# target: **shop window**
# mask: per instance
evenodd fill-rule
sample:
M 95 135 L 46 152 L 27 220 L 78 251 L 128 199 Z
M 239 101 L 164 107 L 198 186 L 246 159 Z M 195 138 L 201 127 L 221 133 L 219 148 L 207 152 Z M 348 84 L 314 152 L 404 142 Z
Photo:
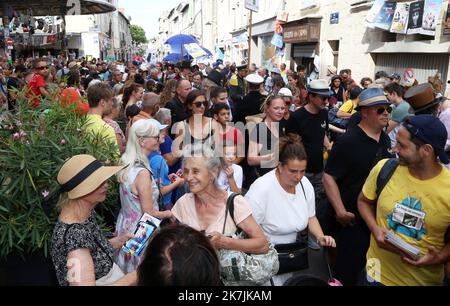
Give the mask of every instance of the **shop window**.
M 339 51 L 340 41 L 338 40 L 330 40 L 328 42 L 332 50 L 333 58 L 333 66 L 338 67 Z

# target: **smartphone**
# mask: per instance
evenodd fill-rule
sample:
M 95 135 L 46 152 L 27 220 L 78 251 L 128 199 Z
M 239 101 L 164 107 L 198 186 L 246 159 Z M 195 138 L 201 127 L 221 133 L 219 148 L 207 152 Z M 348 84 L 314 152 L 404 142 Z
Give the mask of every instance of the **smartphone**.
M 141 253 L 149 239 L 154 232 L 158 226 L 150 220 L 140 221 L 138 224 L 134 234 L 135 237 L 127 241 L 123 247 L 122 246 L 122 251 L 128 254 L 133 256 L 137 256 Z

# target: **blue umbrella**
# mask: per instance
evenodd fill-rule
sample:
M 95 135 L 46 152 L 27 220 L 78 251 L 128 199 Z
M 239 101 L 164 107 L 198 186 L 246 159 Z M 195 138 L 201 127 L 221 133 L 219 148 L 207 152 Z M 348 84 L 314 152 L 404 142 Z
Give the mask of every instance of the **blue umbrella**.
M 185 54 L 186 54 L 186 52 L 183 46 L 184 44 L 188 44 L 195 43 L 199 44 L 198 40 L 193 36 L 191 35 L 181 34 L 180 34 L 172 36 L 164 43 L 170 45 L 172 53 Z
M 171 63 L 176 63 L 180 62 L 184 60 L 188 60 L 190 58 L 179 53 L 171 53 L 162 59 L 165 61 Z

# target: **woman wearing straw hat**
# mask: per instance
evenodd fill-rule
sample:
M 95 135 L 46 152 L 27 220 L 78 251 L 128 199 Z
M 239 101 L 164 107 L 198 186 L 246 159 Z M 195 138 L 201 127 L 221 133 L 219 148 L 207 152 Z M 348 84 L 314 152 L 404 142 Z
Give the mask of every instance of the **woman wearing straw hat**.
M 171 211 L 160 211 L 158 202 L 159 192 L 156 182 L 152 178 L 153 175 L 149 164 L 148 157 L 154 150 L 159 150 L 159 146 L 163 139 L 161 131 L 168 126 L 161 125 L 158 121 L 152 119 L 144 119 L 136 122 L 131 127 L 125 153 L 123 155 L 121 159 L 121 164 L 130 166 L 117 174 L 120 185 L 121 210 L 118 217 L 116 227 L 116 236 L 119 236 L 133 233 L 140 219 L 145 212 L 155 217 L 161 219 L 168 219 L 173 218 Z M 117 258 L 117 263 L 124 272 L 130 272 L 136 269 L 141 259 L 141 256 L 132 256 L 123 252 L 119 252 Z
M 108 241 L 102 233 L 96 221 L 95 207 L 106 199 L 108 185 L 106 180 L 125 167 L 106 167 L 93 157 L 89 155 L 76 155 L 66 162 L 58 173 L 57 180 L 60 185 L 60 189 L 53 196 L 61 195 L 57 205 L 61 210 L 58 220 L 53 233 L 50 252 L 55 268 L 58 281 L 61 286 L 76 285 L 133 285 L 136 281 L 136 272 L 125 275 L 113 260 L 113 249 L 119 249 L 130 236 L 117 237 Z

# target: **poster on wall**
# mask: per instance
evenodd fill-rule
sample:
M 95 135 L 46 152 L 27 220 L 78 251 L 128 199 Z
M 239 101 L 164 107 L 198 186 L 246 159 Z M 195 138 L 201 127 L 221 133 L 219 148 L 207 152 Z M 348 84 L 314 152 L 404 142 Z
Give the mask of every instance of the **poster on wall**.
M 375 0 L 375 1 L 370 10 L 366 18 L 366 20 L 369 24 L 371 26 L 381 9 L 384 4 L 385 0 Z
M 384 2 L 384 3 L 377 16 L 376 17 L 373 25 L 378 28 L 385 30 L 390 30 L 395 11 L 397 2 Z
M 435 36 L 436 32 L 436 26 L 441 10 L 442 4 L 442 0 L 425 0 L 422 27 L 420 31 L 420 34 L 432 36 Z
M 393 18 L 391 27 L 390 32 L 395 33 L 402 34 L 406 34 L 407 30 L 409 15 L 409 4 L 407 3 L 398 3 Z
M 449 0 L 447 4 L 447 8 L 445 20 L 444 26 L 444 30 L 443 34 L 446 35 L 450 35 L 450 0 Z
M 424 7 L 424 1 L 416 1 L 418 2 L 413 2 L 410 4 L 409 17 L 407 34 L 416 34 L 420 33 L 422 26 L 423 15 Z

